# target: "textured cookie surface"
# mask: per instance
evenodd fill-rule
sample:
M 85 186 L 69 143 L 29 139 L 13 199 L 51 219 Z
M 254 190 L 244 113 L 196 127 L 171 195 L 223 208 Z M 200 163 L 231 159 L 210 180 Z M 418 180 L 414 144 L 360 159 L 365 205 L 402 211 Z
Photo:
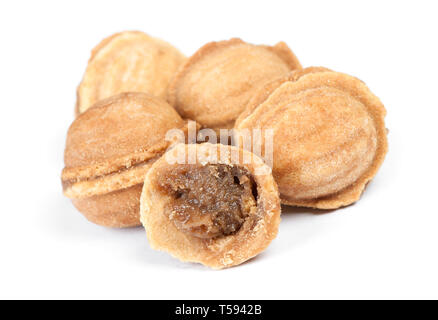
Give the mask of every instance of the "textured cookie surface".
M 300 69 L 301 65 L 291 50 L 282 41 L 273 47 L 248 44 L 239 39 L 233 39 L 228 41 L 214 42 L 207 44 L 196 52 L 183 66 L 178 72 L 169 86 L 168 100 L 182 116 L 198 121 L 203 125 L 214 129 L 221 128 L 232 128 L 236 119 L 244 109 L 254 91 L 265 82 L 287 74 L 290 70 Z
M 285 82 L 292 81 L 296 81 L 303 76 L 310 73 L 328 72 L 332 70 L 322 67 L 308 67 L 303 69 L 299 69 L 292 71 L 286 75 L 267 82 L 262 86 L 255 90 L 248 103 L 244 111 L 240 115 L 237 119 L 235 125 L 237 127 L 241 121 L 242 121 L 247 117 L 261 104 L 271 95 L 273 91 L 279 87 Z
M 77 113 L 82 113 L 98 101 L 123 92 L 144 92 L 164 99 L 168 85 L 171 78 L 185 58 L 177 49 L 164 41 L 147 35 L 141 32 L 129 31 L 116 34 L 102 41 L 92 52 L 85 74 L 77 92 Z
M 141 198 L 141 220 L 146 229 L 149 242 L 154 249 L 166 251 L 182 261 L 197 262 L 213 268 L 219 269 L 237 265 L 253 257 L 263 251 L 277 235 L 280 218 L 280 202 L 277 188 L 270 171 L 261 159 L 246 151 L 230 146 L 207 144 L 187 145 L 180 144 L 168 152 L 153 165 L 146 177 Z M 167 160 L 195 151 L 196 161 L 190 164 L 176 163 Z M 232 154 L 249 159 L 248 163 L 244 164 L 232 160 Z
M 278 184 L 283 204 L 329 209 L 347 205 L 357 201 L 366 185 L 374 176 L 382 163 L 387 150 L 386 128 L 384 122 L 385 110 L 379 99 L 371 93 L 364 83 L 353 77 L 339 73 L 321 70 L 300 76 L 297 81 L 286 81 L 282 83 L 268 95 L 266 99 L 243 119 L 239 119 L 236 129 L 251 129 L 256 128 L 273 130 L 273 174 Z
M 141 93 L 123 93 L 99 102 L 92 107 L 87 113 L 81 114 L 71 126 L 68 133 L 64 159 L 66 167 L 79 167 L 103 163 L 116 162 L 127 157 L 135 156 L 135 153 L 142 153 L 151 149 L 162 141 L 167 131 L 173 128 L 177 128 L 183 126 L 183 121 L 173 108 L 163 100 Z
M 139 202 L 140 192 L 146 173 L 154 162 L 166 151 L 171 142 L 165 140 L 167 131 L 175 128 L 185 129 L 185 123 L 171 106 L 162 100 L 144 93 L 123 93 L 99 102 L 85 112 L 78 116 L 70 127 L 68 132 L 65 153 L 65 167 L 62 173 L 62 181 L 64 193 L 67 197 L 71 198 L 75 206 L 91 221 L 104 226 L 123 227 L 139 225 Z

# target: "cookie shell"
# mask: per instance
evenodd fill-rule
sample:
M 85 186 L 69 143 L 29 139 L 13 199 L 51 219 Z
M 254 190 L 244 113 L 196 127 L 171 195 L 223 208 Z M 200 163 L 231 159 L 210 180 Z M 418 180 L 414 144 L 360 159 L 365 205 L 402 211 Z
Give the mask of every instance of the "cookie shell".
M 295 70 L 286 75 L 273 80 L 268 82 L 255 91 L 253 95 L 250 99 L 244 111 L 240 115 L 235 122 L 235 126 L 238 127 L 239 123 L 247 117 L 261 104 L 272 94 L 272 92 L 285 82 L 290 81 L 296 81 L 303 76 L 310 73 L 327 72 L 332 70 L 322 67 L 307 67 L 307 68 Z
M 282 204 L 323 209 L 333 209 L 351 204 L 358 200 L 366 185 L 376 174 L 387 152 L 387 132 L 384 121 L 386 110 L 381 102 L 362 81 L 354 77 L 340 73 L 325 71 L 305 74 L 295 81 L 285 81 L 245 118 L 239 120 L 235 129 L 274 129 L 274 153 L 273 174 L 279 186 Z
M 205 126 L 213 129 L 226 128 L 232 128 L 236 119 L 245 108 L 251 96 L 258 87 L 268 81 L 287 74 L 292 70 L 301 69 L 301 65 L 296 57 L 286 44 L 281 42 L 274 46 L 254 45 L 246 43 L 239 39 L 232 39 L 227 41 L 212 42 L 205 45 L 186 61 L 170 83 L 167 98 L 170 104 L 185 118 L 193 119 Z
M 88 197 L 89 198 L 71 198 L 72 202 L 77 209 L 91 222 L 102 226 L 116 228 L 123 228 L 139 226 L 139 215 L 140 197 L 143 185 L 142 183 L 127 188 L 100 195 Z
M 164 99 L 169 82 L 175 72 L 186 59 L 177 49 L 163 40 L 151 37 L 144 33 L 137 31 L 127 31 L 115 34 L 105 39 L 93 49 L 82 81 L 77 90 L 76 115 L 82 113 L 98 101 L 123 92 L 144 92 Z
M 188 127 L 172 107 L 162 100 L 144 93 L 123 93 L 99 102 L 78 117 L 70 127 L 68 132 L 64 157 L 65 167 L 62 173 L 62 180 L 64 195 L 71 198 L 76 207 L 90 220 L 98 224 L 115 227 L 126 227 L 140 224 L 138 219 L 139 201 L 140 190 L 146 174 L 150 167 L 170 146 L 172 142 L 164 140 L 168 130 L 179 128 L 185 131 Z
M 173 149 L 167 152 L 176 157 L 179 152 L 196 152 L 196 164 L 203 166 L 210 164 L 224 164 L 230 166 L 240 166 L 248 171 L 254 179 L 256 184 L 258 193 L 257 202 L 257 214 L 259 218 L 254 226 L 249 221 L 245 222 L 237 233 L 220 238 L 202 239 L 180 231 L 175 225 L 164 213 L 164 208 L 168 200 L 167 196 L 163 196 L 157 187 L 160 177 L 157 173 L 163 168 L 170 166 L 165 155 L 153 165 L 146 177 L 141 198 L 141 206 L 140 213 L 142 223 L 146 229 L 149 242 L 153 249 L 165 251 L 182 261 L 199 263 L 215 269 L 220 269 L 238 265 L 262 252 L 277 235 L 280 218 L 281 207 L 276 184 L 270 172 L 270 168 L 266 166 L 260 158 L 244 150 L 229 146 L 206 143 L 198 145 L 189 145 L 179 144 Z M 242 160 L 244 156 L 248 156 L 253 160 L 248 164 L 242 164 L 232 161 L 232 152 L 239 154 Z M 215 154 L 224 155 L 219 161 Z M 258 171 L 265 174 L 253 174 Z

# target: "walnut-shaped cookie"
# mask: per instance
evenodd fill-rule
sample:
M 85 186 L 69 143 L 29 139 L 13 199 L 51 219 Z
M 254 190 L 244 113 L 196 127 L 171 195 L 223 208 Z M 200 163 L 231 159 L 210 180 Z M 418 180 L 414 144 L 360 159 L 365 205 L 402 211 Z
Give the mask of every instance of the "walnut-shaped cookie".
M 76 118 L 68 130 L 65 152 L 64 156 L 65 166 L 62 173 L 62 180 L 64 195 L 70 198 L 78 210 L 89 220 L 97 224 L 110 227 L 127 227 L 140 225 L 139 214 L 139 201 L 144 178 L 149 168 L 167 149 L 172 141 L 166 141 L 165 137 L 169 129 L 180 128 L 187 129 L 186 124 L 172 107 L 164 101 L 143 93 L 124 93 L 102 100 Z
M 274 46 L 255 45 L 246 43 L 239 39 L 232 39 L 227 41 L 213 42 L 206 44 L 190 57 L 177 73 L 169 85 L 168 98 L 169 103 L 175 107 L 182 117 L 195 120 L 202 125 L 213 129 L 232 128 L 236 119 L 245 108 L 251 97 L 258 88 L 266 82 L 288 74 L 292 70 L 301 69 L 301 65 L 294 54 L 285 43 L 281 42 Z
M 238 265 L 262 252 L 277 235 L 281 208 L 277 187 L 271 173 L 271 169 L 258 157 L 247 151 L 230 146 L 206 143 L 194 145 L 179 144 L 169 151 L 152 166 L 146 177 L 141 198 L 141 220 L 146 230 L 150 244 L 154 249 L 166 251 L 182 261 L 195 262 L 217 269 Z M 186 161 L 189 157 L 192 161 Z
M 251 97 L 247 104 L 245 109 L 239 116 L 236 120 L 236 124 L 239 123 L 249 115 L 262 103 L 267 99 L 271 93 L 285 82 L 290 81 L 296 81 L 303 76 L 310 73 L 324 72 L 328 72 L 332 70 L 322 67 L 308 67 L 303 69 L 299 69 L 292 71 L 286 75 L 267 82 L 262 86 L 257 89 Z
M 258 129 L 264 130 L 271 129 L 273 133 L 273 174 L 279 188 L 282 204 L 325 209 L 332 209 L 351 204 L 358 200 L 366 185 L 376 174 L 387 152 L 387 133 L 384 121 L 386 110 L 381 102 L 362 81 L 354 77 L 340 73 L 315 69 L 290 81 L 278 82 L 267 92 L 259 93 L 259 104 L 250 110 L 236 122 L 236 131 Z
M 134 31 L 128 31 L 115 34 L 105 39 L 93 49 L 87 68 L 77 91 L 76 114 L 82 113 L 98 101 L 123 92 L 144 92 L 161 98 L 165 98 L 169 82 L 175 72 L 186 59 L 176 48 L 163 40 L 151 37 L 142 32 Z

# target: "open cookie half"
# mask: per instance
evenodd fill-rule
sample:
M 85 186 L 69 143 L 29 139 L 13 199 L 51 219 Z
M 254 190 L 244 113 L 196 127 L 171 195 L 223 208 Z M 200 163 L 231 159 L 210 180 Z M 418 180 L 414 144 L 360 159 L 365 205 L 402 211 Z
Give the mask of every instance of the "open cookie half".
M 217 269 L 238 265 L 262 252 L 277 235 L 281 209 L 278 191 L 269 167 L 264 164 L 262 160 L 253 154 L 235 147 L 205 143 L 198 145 L 189 145 L 179 144 L 173 149 L 169 151 L 152 166 L 146 177 L 141 198 L 141 220 L 146 229 L 149 242 L 154 249 L 166 251 L 182 261 L 195 262 Z M 186 160 L 190 158 L 195 161 L 174 161 L 182 158 Z

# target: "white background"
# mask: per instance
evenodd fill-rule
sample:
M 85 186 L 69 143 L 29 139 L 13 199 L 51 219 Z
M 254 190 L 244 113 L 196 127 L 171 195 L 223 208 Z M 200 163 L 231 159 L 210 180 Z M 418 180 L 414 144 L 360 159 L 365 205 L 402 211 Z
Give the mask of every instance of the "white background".
M 2 1 L 0 5 L 0 122 L 1 143 L 0 298 L 268 298 L 438 298 L 438 240 L 437 177 L 438 54 L 437 39 L 438 25 L 436 1 L 303 1 L 180 1 L 159 1 L 27 1 Z M 258 44 L 272 44 L 282 40 L 287 42 L 305 66 L 320 65 L 359 77 L 382 99 L 388 111 L 387 120 L 390 150 L 382 168 L 359 202 L 347 208 L 319 215 L 312 210 L 284 208 L 279 236 L 264 253 L 244 265 L 224 271 L 212 271 L 199 265 L 181 263 L 165 253 L 150 250 L 143 229 L 111 230 L 88 223 L 61 192 L 60 175 L 63 165 L 63 151 L 66 131 L 72 120 L 76 87 L 81 79 L 91 50 L 101 39 L 115 32 L 125 30 L 140 30 L 168 41 L 188 55 L 207 42 L 237 37 Z

